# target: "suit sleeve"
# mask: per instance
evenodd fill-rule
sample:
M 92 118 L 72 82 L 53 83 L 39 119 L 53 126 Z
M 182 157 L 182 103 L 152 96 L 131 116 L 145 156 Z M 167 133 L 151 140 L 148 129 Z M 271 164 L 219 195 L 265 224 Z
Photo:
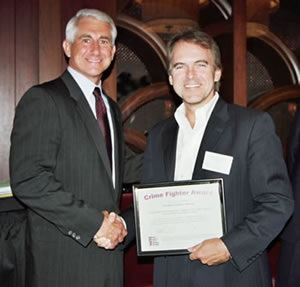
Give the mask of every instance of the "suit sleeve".
M 252 206 L 248 213 L 240 223 L 235 226 L 227 233 L 222 238 L 230 252 L 235 266 L 241 271 L 247 267 L 259 257 L 266 249 L 271 242 L 280 232 L 293 211 L 293 202 L 290 184 L 285 164 L 282 155 L 281 145 L 279 140 L 275 133 L 273 122 L 268 115 L 265 113 L 256 117 L 252 126 L 249 136 L 246 161 L 247 165 L 247 181 L 249 182 L 244 184 L 246 190 L 239 190 L 240 194 L 247 192 L 251 192 L 251 196 L 253 200 Z
M 64 235 L 73 237 L 79 243 L 85 246 L 89 244 L 93 236 L 99 228 L 103 219 L 103 215 L 98 211 L 88 206 L 82 201 L 75 198 L 72 192 L 66 192 L 62 183 L 56 178 L 54 173 L 57 163 L 57 156 L 60 150 L 60 144 L 63 133 L 60 123 L 59 114 L 55 103 L 46 90 L 40 87 L 34 87 L 25 94 L 17 106 L 11 138 L 10 163 L 10 178 L 13 192 L 16 197 L 30 209 L 58 228 Z M 81 236 L 73 236 L 77 234 Z

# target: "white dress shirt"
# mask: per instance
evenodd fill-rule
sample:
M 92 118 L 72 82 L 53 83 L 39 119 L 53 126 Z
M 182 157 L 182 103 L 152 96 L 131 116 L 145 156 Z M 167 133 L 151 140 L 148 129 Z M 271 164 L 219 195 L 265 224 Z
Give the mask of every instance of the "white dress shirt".
M 194 168 L 198 153 L 202 140 L 208 121 L 217 101 L 219 97 L 217 92 L 212 99 L 205 105 L 196 110 L 195 115 L 195 123 L 194 128 L 192 128 L 185 114 L 185 107 L 183 102 L 177 109 L 174 115 L 177 122 L 179 126 L 177 141 L 176 158 L 174 178 L 175 181 L 184 180 L 191 180 L 193 174 Z
M 81 89 L 94 115 L 95 119 L 97 119 L 96 113 L 95 100 L 95 96 L 92 94 L 96 86 L 100 89 L 103 100 L 106 108 L 109 124 L 111 137 L 112 151 L 112 177 L 113 185 L 115 188 L 115 163 L 114 156 L 115 152 L 114 137 L 114 132 L 113 128 L 111 112 L 110 107 L 108 101 L 108 99 L 103 95 L 101 85 L 101 80 L 97 86 L 93 82 L 86 78 L 86 77 L 69 66 L 68 67 L 67 69 Z

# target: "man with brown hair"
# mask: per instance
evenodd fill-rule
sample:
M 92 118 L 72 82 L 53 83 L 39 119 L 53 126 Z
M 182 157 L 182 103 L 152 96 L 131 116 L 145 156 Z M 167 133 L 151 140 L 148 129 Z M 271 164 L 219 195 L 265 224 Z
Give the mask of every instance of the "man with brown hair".
M 280 142 L 275 133 L 273 122 L 268 114 L 260 111 L 252 110 L 227 103 L 221 99 L 218 92 L 222 71 L 220 52 L 216 42 L 206 33 L 193 29 L 189 29 L 175 35 L 170 41 L 168 47 L 169 71 L 169 81 L 177 95 L 182 99 L 182 103 L 171 118 L 157 124 L 149 133 L 144 158 L 143 183 L 153 183 L 177 181 L 222 178 L 224 183 L 227 227 L 227 232 L 220 238 L 211 238 L 189 248 L 190 255 L 159 256 L 154 259 L 154 287 L 180 287 L 184 286 L 195 287 L 266 287 L 271 285 L 266 248 L 281 230 L 293 211 L 293 201 L 290 184 L 282 155 Z

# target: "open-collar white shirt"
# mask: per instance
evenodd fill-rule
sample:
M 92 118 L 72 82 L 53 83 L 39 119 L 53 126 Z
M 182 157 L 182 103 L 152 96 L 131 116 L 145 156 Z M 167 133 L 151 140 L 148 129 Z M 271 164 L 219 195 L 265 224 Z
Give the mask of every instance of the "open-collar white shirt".
M 115 187 L 115 163 L 114 156 L 115 152 L 114 137 L 114 133 L 112 121 L 112 117 L 110 107 L 108 101 L 108 99 L 103 94 L 101 85 L 101 81 L 96 85 L 91 81 L 83 75 L 69 66 L 68 67 L 67 69 L 74 79 L 82 91 L 90 107 L 95 118 L 97 120 L 95 102 L 95 96 L 92 94 L 96 86 L 100 89 L 103 100 L 106 108 L 109 124 L 111 137 L 112 149 L 112 179 L 114 187 Z
M 195 124 L 193 128 L 191 126 L 185 114 L 185 107 L 183 102 L 177 109 L 174 115 L 179 127 L 177 140 L 176 157 L 175 169 L 174 178 L 175 181 L 184 180 L 191 180 L 193 174 L 194 168 L 198 153 L 202 140 L 208 121 L 213 110 L 219 97 L 217 91 L 214 96 L 208 103 L 201 107 L 196 110 L 195 115 Z

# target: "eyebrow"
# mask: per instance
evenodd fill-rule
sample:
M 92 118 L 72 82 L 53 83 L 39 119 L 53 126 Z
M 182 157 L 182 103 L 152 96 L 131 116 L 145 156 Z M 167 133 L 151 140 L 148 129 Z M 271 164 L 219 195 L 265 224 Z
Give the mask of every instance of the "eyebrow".
M 208 64 L 208 61 L 206 60 L 198 60 L 195 62 L 193 63 L 203 63 Z
M 79 36 L 79 39 L 86 38 L 92 38 L 92 36 L 88 34 L 83 34 Z
M 100 36 L 100 39 L 104 39 L 111 40 L 110 37 L 106 36 Z
M 201 59 L 196 61 L 192 64 L 205 63 L 203 64 L 208 64 L 208 61 L 206 60 L 201 60 Z M 179 65 L 186 65 L 186 63 L 182 62 L 178 62 L 173 65 L 174 68 Z
M 86 38 L 91 38 L 93 37 L 89 34 L 83 34 L 79 36 L 79 39 Z M 106 39 L 110 41 L 111 41 L 110 37 L 106 36 L 100 36 L 100 39 Z
M 180 62 L 178 62 L 174 64 L 173 67 L 175 67 L 179 65 L 184 65 L 184 63 Z

